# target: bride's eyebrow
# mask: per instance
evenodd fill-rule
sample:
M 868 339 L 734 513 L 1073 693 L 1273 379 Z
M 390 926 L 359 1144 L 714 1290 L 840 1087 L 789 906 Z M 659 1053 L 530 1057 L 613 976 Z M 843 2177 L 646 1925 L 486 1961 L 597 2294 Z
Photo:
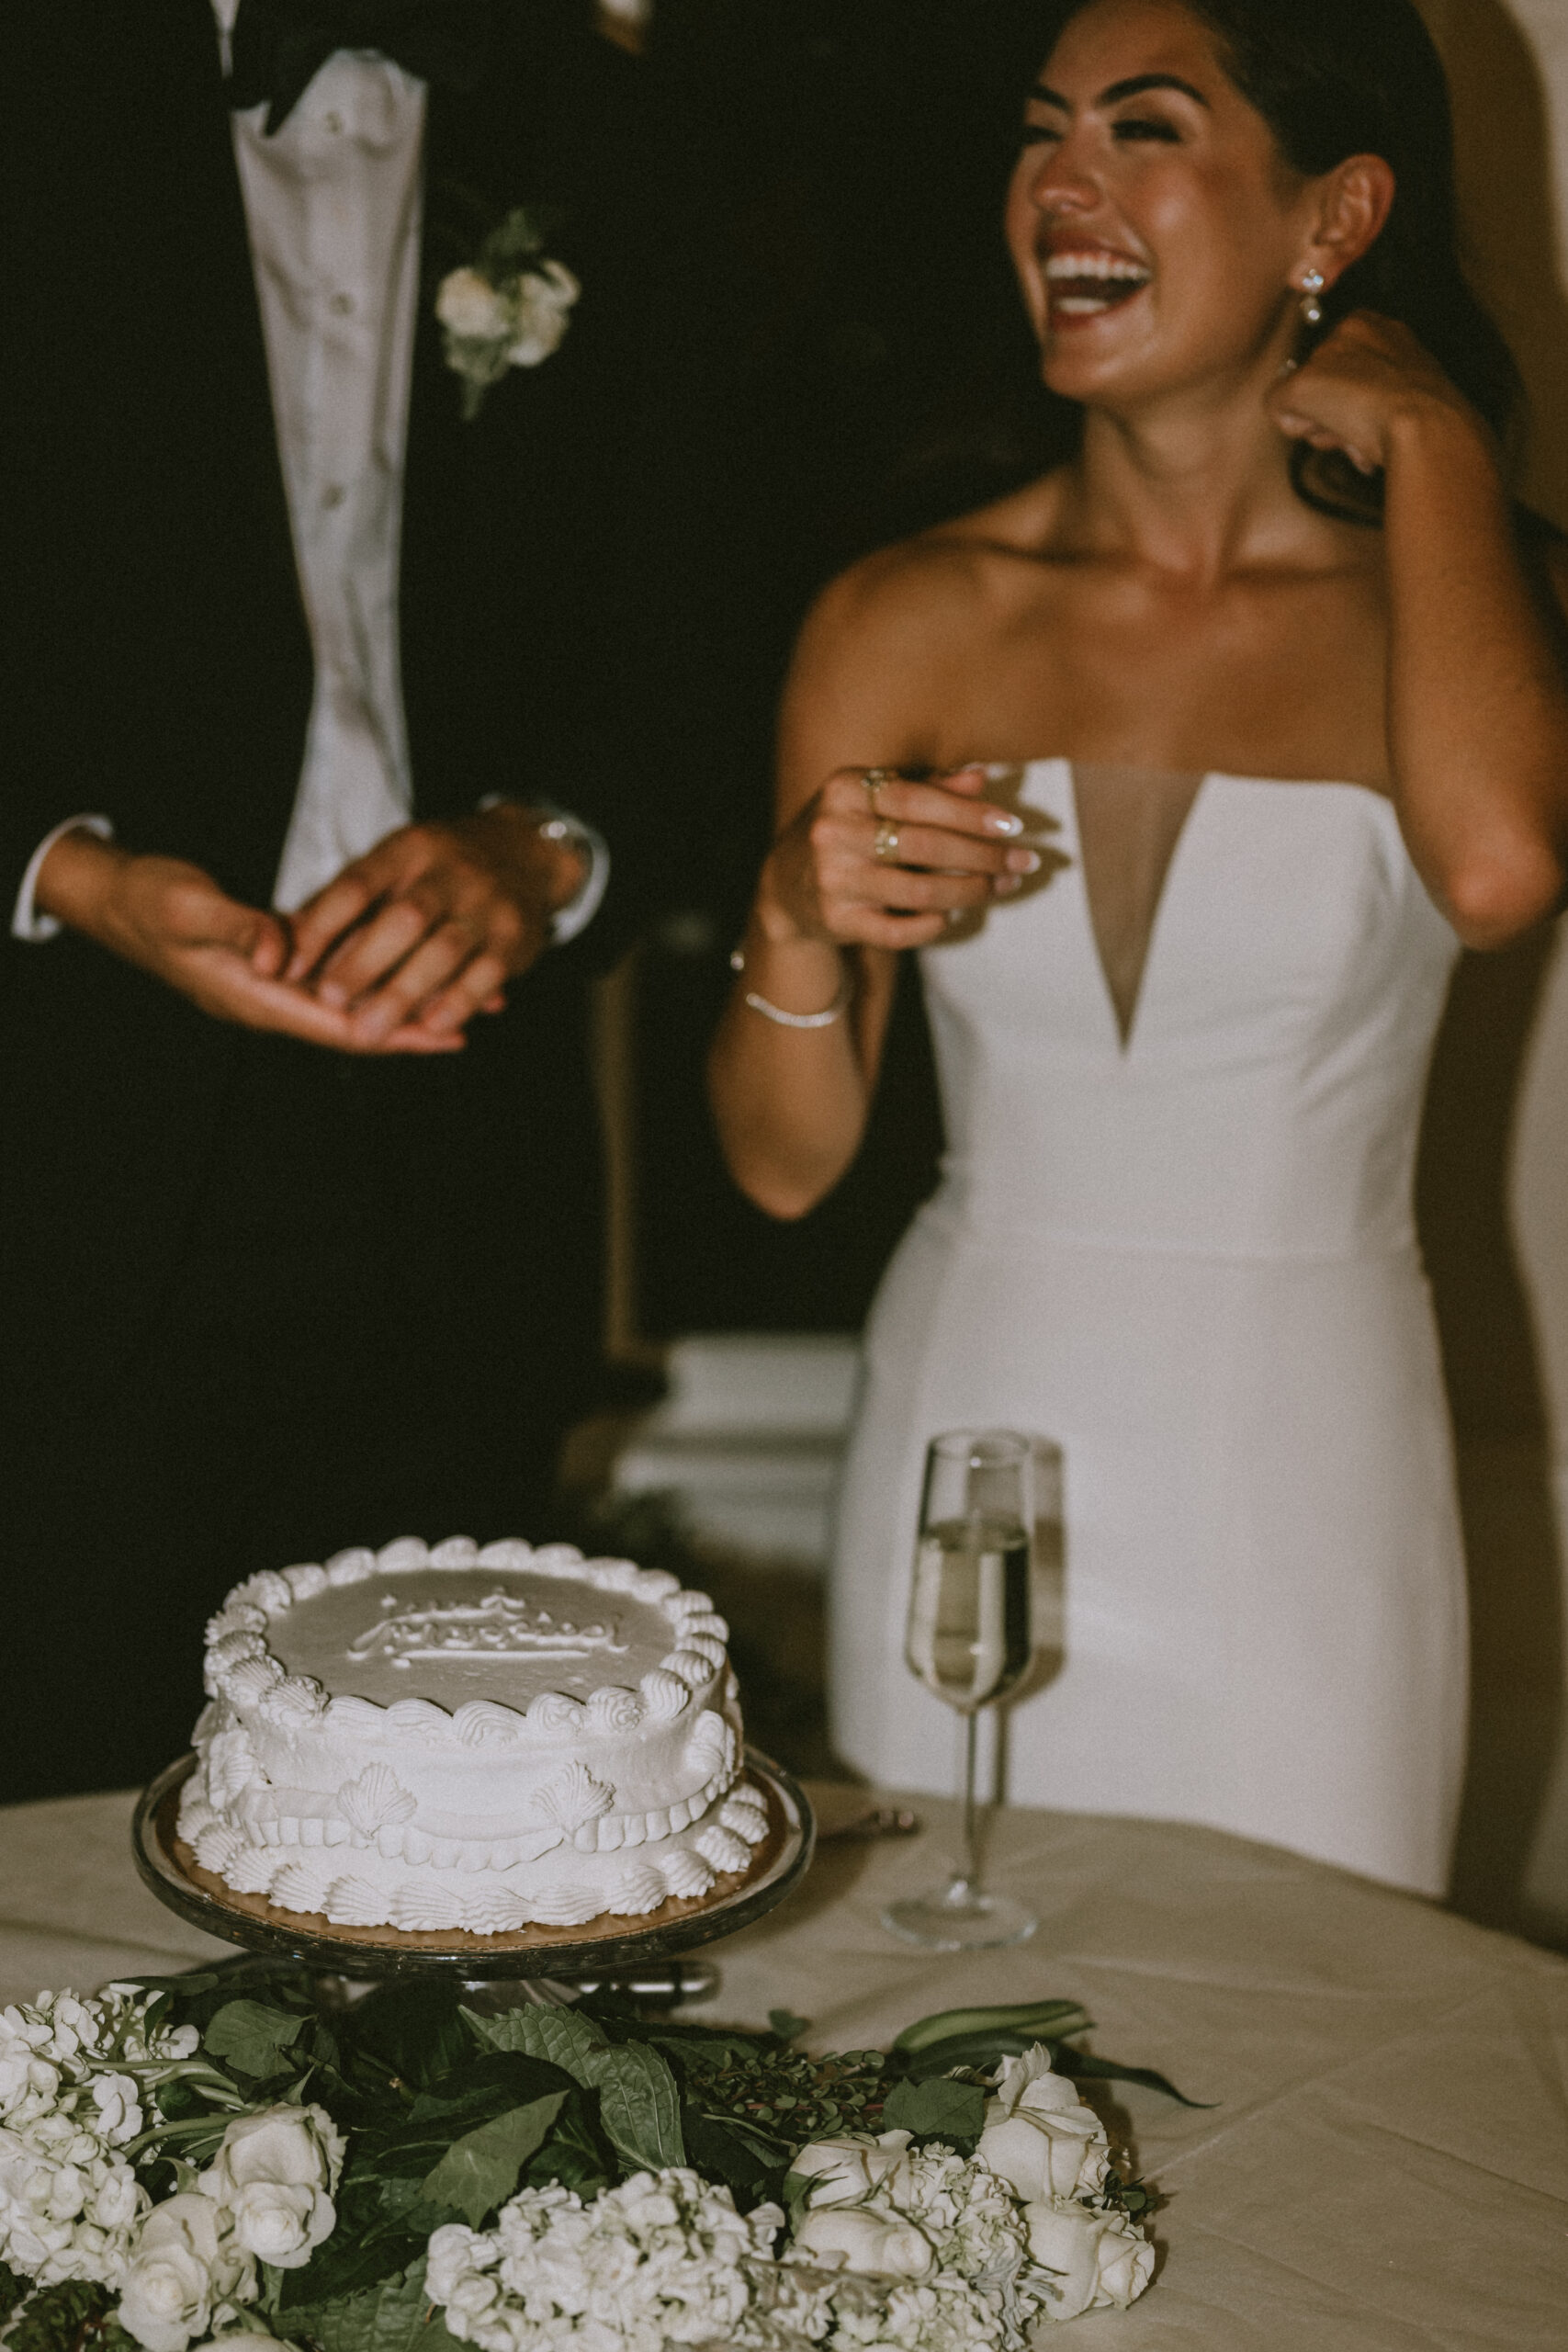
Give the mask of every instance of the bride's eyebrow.
M 1153 90 L 1172 90 L 1186 96 L 1207 110 L 1212 110 L 1211 102 L 1195 85 L 1172 74 L 1148 73 L 1125 78 L 1106 87 L 1095 102 L 1097 107 L 1103 108 Z M 1032 101 L 1056 107 L 1066 113 L 1073 112 L 1070 101 L 1042 82 L 1033 86 L 1029 95 Z

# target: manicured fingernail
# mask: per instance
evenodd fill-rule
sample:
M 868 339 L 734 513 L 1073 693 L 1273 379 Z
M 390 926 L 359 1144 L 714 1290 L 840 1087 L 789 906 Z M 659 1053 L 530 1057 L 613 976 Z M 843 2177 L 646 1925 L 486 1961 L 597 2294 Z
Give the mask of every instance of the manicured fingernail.
M 1034 873 L 1039 870 L 1042 862 L 1038 852 L 1028 848 L 1020 848 L 1008 851 L 1006 856 L 1006 866 L 1008 871 L 1021 875 Z
M 993 894 L 998 897 L 1010 897 L 1016 894 L 1022 887 L 1021 877 L 1012 874 L 1005 874 L 997 877 L 993 884 Z
M 992 835 L 1016 836 L 1023 831 L 1023 820 L 1019 816 L 998 810 L 987 810 L 982 820 L 982 829 Z

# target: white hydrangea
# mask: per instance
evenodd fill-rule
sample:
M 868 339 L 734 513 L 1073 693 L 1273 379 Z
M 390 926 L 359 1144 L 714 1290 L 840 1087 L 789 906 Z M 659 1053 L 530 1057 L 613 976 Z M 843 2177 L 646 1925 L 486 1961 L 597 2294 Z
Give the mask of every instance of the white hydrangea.
M 983 2166 L 940 2143 L 908 2152 L 883 2181 L 878 2197 L 923 2230 L 941 2268 L 955 2268 L 973 2282 L 1016 2273 L 1027 2252 L 1027 2233 L 1015 2199 L 1005 2184 Z
M 157 2119 L 157 2082 L 191 2057 L 199 2041 L 194 2028 L 163 2029 L 149 2023 L 150 1998 L 130 1985 L 113 1984 L 94 2000 L 55 1992 L 0 2010 L 0 2261 L 42 2286 L 75 2278 L 118 2287 L 125 2274 L 133 2237 L 149 2202 L 122 2151 Z
M 751 2265 L 767 2260 L 784 2214 L 768 2205 L 742 2218 L 726 2188 L 711 2186 L 690 2168 L 673 2167 L 637 2175 L 585 2206 L 576 2193 L 559 2186 L 524 2189 L 500 2211 L 494 2231 L 480 2233 L 457 2223 L 436 2230 L 430 2242 L 426 2287 L 450 2334 L 491 2352 L 660 2352 L 664 2346 L 734 2341 L 752 2297 Z
M 154 2207 L 130 2161 L 164 2122 L 158 2092 L 171 2075 L 205 2076 L 235 2104 L 233 2092 L 198 2059 L 199 2035 L 194 2026 L 164 2027 L 151 2016 L 157 1996 L 118 1983 L 91 2000 L 63 1991 L 0 2010 L 0 2260 L 41 2288 L 72 2278 L 96 2282 L 120 2292 L 119 2322 L 148 2352 L 184 2352 L 194 2340 L 245 2329 L 242 2308 L 257 2295 L 257 2260 L 286 2267 L 302 2265 L 335 2224 L 333 2200 L 344 2153 L 342 2137 L 321 2108 L 276 2107 L 233 2120 L 209 2170 Z

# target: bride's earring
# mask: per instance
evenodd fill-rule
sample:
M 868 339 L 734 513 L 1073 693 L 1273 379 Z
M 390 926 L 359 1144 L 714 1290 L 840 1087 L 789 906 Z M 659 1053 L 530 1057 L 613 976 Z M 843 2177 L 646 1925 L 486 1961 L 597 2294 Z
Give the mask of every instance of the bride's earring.
M 1304 322 L 1310 327 L 1315 327 L 1322 322 L 1323 311 L 1318 297 L 1324 289 L 1326 282 L 1323 273 L 1314 267 L 1304 272 L 1302 280 L 1303 296 L 1302 313 Z

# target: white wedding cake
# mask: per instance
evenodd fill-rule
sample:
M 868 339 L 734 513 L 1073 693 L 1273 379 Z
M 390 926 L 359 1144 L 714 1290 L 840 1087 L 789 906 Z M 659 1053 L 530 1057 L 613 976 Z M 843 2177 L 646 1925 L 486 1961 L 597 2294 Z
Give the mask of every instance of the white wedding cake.
M 769 1828 L 766 1799 L 742 1777 L 739 1714 L 723 1619 L 671 1575 L 556 1545 L 452 1539 L 433 1548 L 412 1539 L 247 1578 L 207 1628 L 207 1707 L 195 1731 L 197 1765 L 183 1791 L 177 1830 L 199 1865 L 232 1890 L 344 1927 L 502 1933 L 530 1925 L 580 1926 L 606 1915 L 643 1917 L 671 1899 L 705 1896 L 721 1875 L 746 1871 Z

